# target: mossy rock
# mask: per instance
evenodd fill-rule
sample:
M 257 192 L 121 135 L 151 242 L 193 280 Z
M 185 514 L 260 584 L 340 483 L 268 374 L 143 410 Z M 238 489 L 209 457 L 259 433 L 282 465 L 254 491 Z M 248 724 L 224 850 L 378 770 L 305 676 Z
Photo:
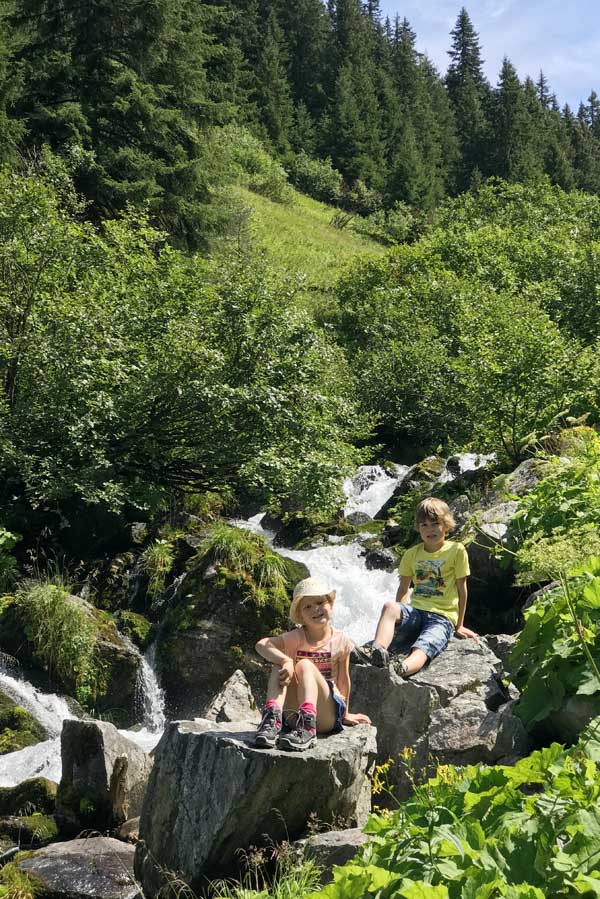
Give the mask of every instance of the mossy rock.
M 600 437 L 593 427 L 582 425 L 570 428 L 566 428 L 560 431 L 554 443 L 553 449 L 558 455 L 567 456 L 575 455 L 585 449 L 586 446 L 600 447 Z
M 53 814 L 55 809 L 57 790 L 57 784 L 42 777 L 24 781 L 14 787 L 0 787 L 0 816 L 26 814 L 35 811 L 45 814 Z
M 121 633 L 128 637 L 141 651 L 145 650 L 151 641 L 153 631 L 151 622 L 141 614 L 128 610 L 123 610 L 118 613 L 117 620 L 117 625 Z
M 446 462 L 443 456 L 433 455 L 427 457 L 419 462 L 415 467 L 412 477 L 421 480 L 423 479 L 432 481 L 437 479 L 444 470 Z
M 0 755 L 23 749 L 28 746 L 32 746 L 47 738 L 47 733 L 44 727 L 25 709 L 19 706 L 7 696 L 0 691 Z
M 26 816 L 12 816 L 0 818 L 0 838 L 16 841 L 18 845 L 30 848 L 35 848 L 49 843 L 59 838 L 59 827 L 54 816 L 36 812 Z

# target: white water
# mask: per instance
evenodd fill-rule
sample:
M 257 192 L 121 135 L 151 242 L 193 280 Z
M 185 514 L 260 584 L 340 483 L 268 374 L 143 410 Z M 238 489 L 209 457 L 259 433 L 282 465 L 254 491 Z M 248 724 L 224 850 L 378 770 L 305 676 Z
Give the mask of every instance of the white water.
M 0 756 L 0 787 L 13 786 L 26 779 L 42 776 L 56 782 L 60 782 L 62 770 L 60 746 L 60 737 L 63 721 L 77 717 L 70 709 L 64 698 L 55 694 L 44 693 L 2 666 L 0 656 L 0 689 L 19 705 L 27 709 L 47 730 L 49 739 L 19 751 Z M 143 717 L 141 729 L 132 730 L 120 730 L 121 734 L 134 742 L 147 752 L 151 751 L 159 741 L 165 726 L 164 695 L 159 686 L 153 666 L 154 650 L 151 646 L 142 660 L 140 668 L 140 701 Z
M 344 512 L 346 516 L 357 511 L 364 512 L 373 518 L 388 500 L 396 487 L 409 469 L 409 466 L 395 465 L 396 475 L 389 474 L 380 466 L 361 466 L 353 477 L 345 480 L 343 485 L 346 501 Z
M 468 471 L 476 470 L 485 467 L 491 462 L 495 462 L 497 459 L 496 453 L 488 454 L 464 453 L 459 456 L 460 473 L 462 474 Z M 452 472 L 445 468 L 442 472 L 438 480 L 441 483 L 446 483 L 454 479 Z

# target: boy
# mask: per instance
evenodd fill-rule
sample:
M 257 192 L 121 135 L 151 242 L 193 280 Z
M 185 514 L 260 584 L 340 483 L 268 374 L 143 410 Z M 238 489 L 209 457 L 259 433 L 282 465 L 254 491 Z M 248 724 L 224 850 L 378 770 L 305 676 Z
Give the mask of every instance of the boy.
M 412 643 L 411 652 L 402 664 L 403 676 L 414 675 L 446 647 L 452 633 L 461 638 L 472 638 L 479 643 L 479 636 L 463 625 L 467 600 L 467 577 L 470 573 L 467 554 L 463 545 L 446 539 L 447 535 L 455 526 L 449 507 L 441 500 L 429 497 L 423 500 L 416 509 L 415 526 L 423 542 L 404 552 L 399 566 L 400 582 L 395 602 L 386 602 L 381 614 L 373 644 L 372 664 L 384 668 L 389 662 L 388 648 L 393 640 L 395 628 L 399 626 L 399 639 Z M 408 605 L 411 581 L 414 589 Z

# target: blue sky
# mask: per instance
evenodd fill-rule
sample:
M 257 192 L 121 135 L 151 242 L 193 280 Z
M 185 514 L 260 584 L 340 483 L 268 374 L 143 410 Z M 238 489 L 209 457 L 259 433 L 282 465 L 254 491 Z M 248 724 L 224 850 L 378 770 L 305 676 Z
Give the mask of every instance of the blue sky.
M 563 0 L 474 0 L 465 4 L 479 37 L 486 73 L 492 84 L 496 84 L 503 56 L 508 56 L 522 79 L 529 74 L 535 79 L 542 68 L 561 105 L 567 102 L 576 110 L 580 100 L 586 100 L 593 87 L 600 95 L 600 8 L 595 0 L 573 0 L 568 4 Z M 417 34 L 417 48 L 427 53 L 440 71 L 445 72 L 448 60 L 447 51 L 450 45 L 449 32 L 453 27 L 462 4 L 461 0 L 436 0 L 435 4 L 421 0 L 381 0 L 383 15 L 407 17 Z

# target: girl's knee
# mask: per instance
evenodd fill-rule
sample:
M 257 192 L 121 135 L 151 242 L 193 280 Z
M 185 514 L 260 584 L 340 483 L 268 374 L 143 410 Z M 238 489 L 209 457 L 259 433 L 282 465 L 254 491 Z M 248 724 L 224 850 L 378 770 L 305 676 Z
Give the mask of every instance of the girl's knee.
M 313 662 L 309 659 L 300 659 L 296 664 L 294 669 L 297 676 L 300 678 L 311 675 L 317 672 L 317 669 Z

